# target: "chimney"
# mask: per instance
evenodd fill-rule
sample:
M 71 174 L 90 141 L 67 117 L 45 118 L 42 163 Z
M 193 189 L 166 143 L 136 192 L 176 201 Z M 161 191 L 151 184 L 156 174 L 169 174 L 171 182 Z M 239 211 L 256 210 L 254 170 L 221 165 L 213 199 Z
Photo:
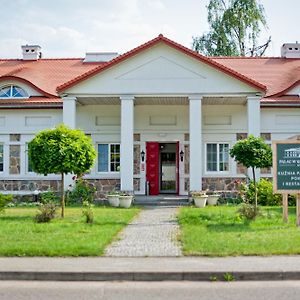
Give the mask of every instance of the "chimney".
M 93 62 L 107 62 L 117 57 L 119 54 L 115 52 L 87 52 L 84 60 L 83 61 L 84 63 Z
M 21 46 L 22 50 L 23 60 L 37 60 L 42 57 L 41 47 L 38 45 L 23 45 Z
M 300 58 L 300 45 L 297 41 L 296 43 L 289 43 L 283 44 L 282 48 L 281 49 L 281 57 L 286 58 Z

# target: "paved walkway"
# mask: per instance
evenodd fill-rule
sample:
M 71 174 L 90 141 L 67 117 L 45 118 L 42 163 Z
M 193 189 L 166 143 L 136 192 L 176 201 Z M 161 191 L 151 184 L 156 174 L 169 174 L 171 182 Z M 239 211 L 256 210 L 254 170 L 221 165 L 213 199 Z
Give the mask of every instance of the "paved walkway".
M 181 256 L 182 254 L 179 244 L 177 241 L 177 235 L 179 231 L 179 227 L 176 221 L 177 208 L 167 207 L 156 207 L 152 208 L 144 209 L 137 218 L 132 221 L 121 233 L 118 240 L 110 245 L 106 250 L 106 256 L 129 257 L 167 256 Z

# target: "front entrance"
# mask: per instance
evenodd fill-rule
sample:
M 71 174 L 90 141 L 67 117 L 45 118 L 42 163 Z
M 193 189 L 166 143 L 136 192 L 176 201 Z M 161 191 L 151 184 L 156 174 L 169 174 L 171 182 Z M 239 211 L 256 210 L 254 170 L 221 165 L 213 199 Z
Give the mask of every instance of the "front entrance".
M 146 167 L 146 178 L 149 183 L 149 195 L 156 195 L 164 193 L 173 194 L 178 194 L 179 190 L 179 182 L 178 163 L 179 165 L 178 155 L 179 143 L 169 143 L 147 142 L 146 147 L 147 156 Z

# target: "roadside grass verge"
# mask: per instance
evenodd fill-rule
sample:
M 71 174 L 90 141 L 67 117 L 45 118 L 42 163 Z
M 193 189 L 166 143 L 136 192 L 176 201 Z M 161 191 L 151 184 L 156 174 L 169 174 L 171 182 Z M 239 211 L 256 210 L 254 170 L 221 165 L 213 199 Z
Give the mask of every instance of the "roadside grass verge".
M 282 220 L 282 213 L 280 207 L 265 207 L 261 208 L 262 215 L 258 217 L 255 221 L 247 222 L 240 218 L 236 212 L 238 208 L 237 206 L 225 207 L 227 206 L 219 206 L 215 207 L 196 208 L 192 207 L 181 208 L 178 216 L 178 220 L 181 228 L 181 233 L 179 238 L 181 242 L 184 255 L 219 256 L 260 255 L 284 255 L 300 254 L 300 231 L 295 224 L 295 208 L 289 208 L 289 223 L 285 224 Z
M 65 219 L 57 218 L 48 223 L 34 223 L 33 218 L 37 211 L 37 208 L 7 208 L 5 214 L 0 214 L 0 256 L 99 256 L 103 255 L 105 247 L 109 244 L 120 230 L 127 225 L 130 221 L 140 210 L 136 208 L 124 209 L 101 207 L 94 209 L 94 224 L 86 224 L 82 215 L 81 208 L 67 208 Z

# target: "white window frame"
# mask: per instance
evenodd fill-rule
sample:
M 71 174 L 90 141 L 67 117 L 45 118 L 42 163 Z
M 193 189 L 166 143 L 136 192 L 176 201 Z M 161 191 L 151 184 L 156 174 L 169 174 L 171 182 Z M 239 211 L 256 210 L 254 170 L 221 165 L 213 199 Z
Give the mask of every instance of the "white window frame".
M 118 174 L 121 172 L 119 171 L 112 171 L 110 170 L 111 162 L 111 145 L 119 145 L 120 147 L 120 143 L 110 142 L 112 143 L 104 142 L 99 142 L 96 144 L 97 154 L 97 159 L 96 172 L 99 174 Z M 99 163 L 98 150 L 98 145 L 108 145 L 108 171 L 99 171 L 98 167 Z
M 13 84 L 7 84 L 3 86 L 0 86 L 0 90 L 6 88 L 10 87 L 10 96 L 8 97 L 0 97 L 0 99 L 25 99 L 29 98 L 27 91 L 23 88 L 17 85 Z M 12 91 L 13 87 L 16 87 L 22 90 L 26 95 L 22 97 L 13 97 L 12 95 Z
M 228 150 L 229 150 L 231 146 L 229 142 L 206 142 L 205 145 L 205 173 L 208 174 L 212 174 L 210 175 L 217 174 L 230 174 L 231 167 L 230 156 L 228 152 L 228 170 L 224 171 L 220 171 L 219 168 L 219 154 L 220 144 L 227 144 L 228 146 Z M 217 170 L 215 171 L 209 171 L 207 168 L 207 145 L 209 144 L 216 144 L 217 146 Z
M 25 144 L 25 174 L 32 175 L 38 175 L 33 171 L 29 171 L 29 161 L 28 150 L 28 146 L 29 142 L 26 141 Z

